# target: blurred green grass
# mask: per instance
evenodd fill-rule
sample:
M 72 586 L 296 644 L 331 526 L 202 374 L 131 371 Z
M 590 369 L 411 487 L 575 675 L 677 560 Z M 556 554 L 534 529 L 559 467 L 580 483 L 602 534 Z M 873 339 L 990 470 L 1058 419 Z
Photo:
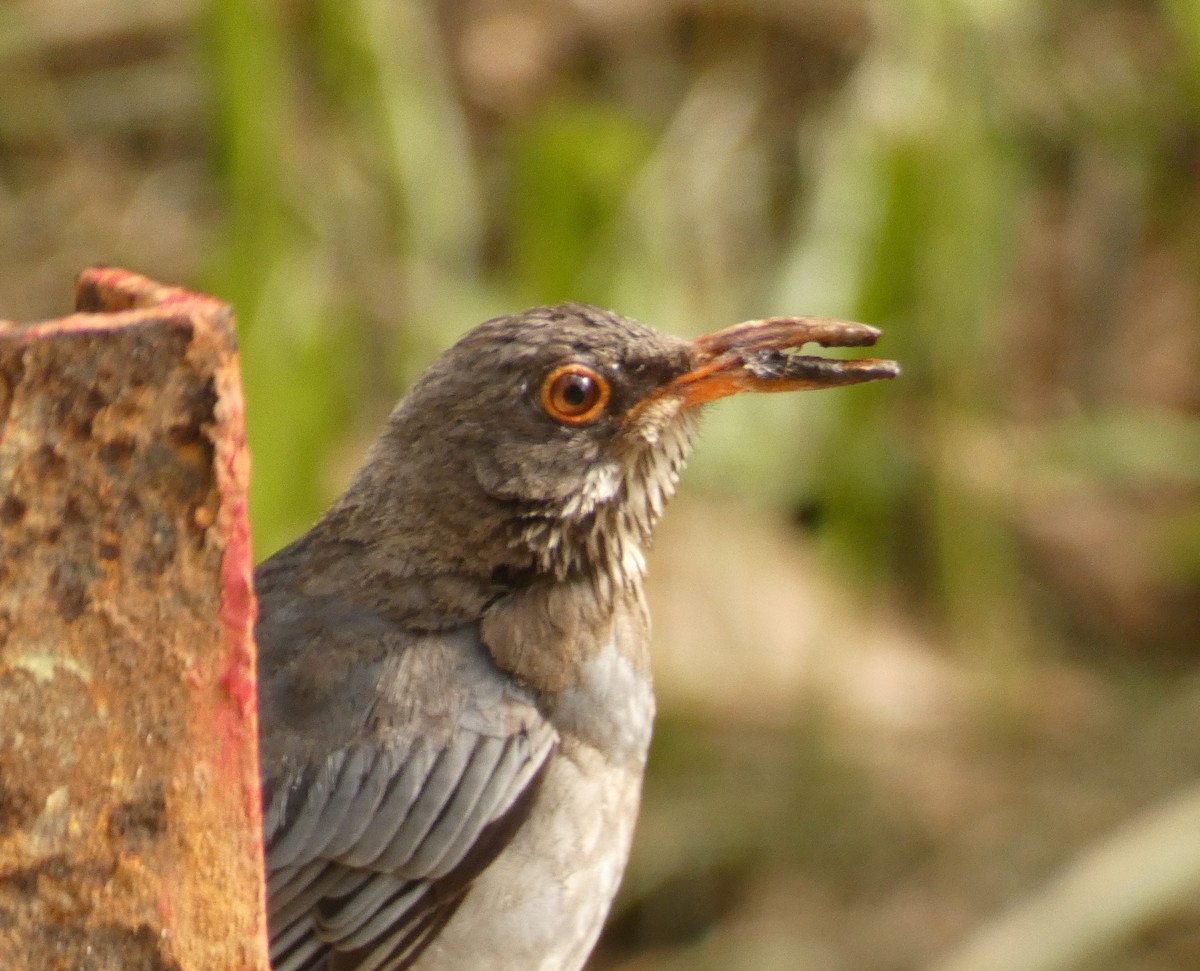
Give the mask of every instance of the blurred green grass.
M 1075 467 L 1082 480 L 1096 479 L 1105 464 L 1136 461 L 1129 443 L 1104 438 L 1124 423 L 1162 476 L 1196 481 L 1189 443 L 1196 415 L 1154 400 L 1154 374 L 1098 368 L 1095 357 L 1125 315 L 1106 301 L 1137 302 L 1136 262 L 1152 245 L 1186 286 L 1195 285 L 1196 211 L 1172 203 L 1195 192 L 1195 16 L 1186 3 L 1163 6 L 969 3 L 831 4 L 776 21 L 754 8 L 695 9 L 680 22 L 658 19 L 640 41 L 577 38 L 529 10 L 476 16 L 458 22 L 438 5 L 341 0 L 278 6 L 243 0 L 207 4 L 205 49 L 223 227 L 201 284 L 233 301 L 242 321 L 256 476 L 253 509 L 259 550 L 265 555 L 304 528 L 324 507 L 346 473 L 326 471 L 339 441 L 361 437 L 429 356 L 480 317 L 542 302 L 584 298 L 686 334 L 767 313 L 814 312 L 861 318 L 885 328 L 881 352 L 903 361 L 905 377 L 892 385 L 806 400 L 738 402 L 714 416 L 692 475 L 700 488 L 724 487 L 820 517 L 822 540 L 842 566 L 870 585 L 899 585 L 942 620 L 964 649 L 1005 656 L 1031 641 L 1023 616 L 1022 503 L 1020 482 L 984 482 L 963 456 L 964 440 L 981 431 L 1045 439 L 1025 452 L 1029 473 L 1063 461 L 1049 454 L 1066 427 L 1075 442 L 1104 439 L 1100 452 Z M 1039 318 L 1019 320 L 1033 233 L 1089 232 L 1114 236 L 1089 242 L 1097 266 L 1063 266 Z M 1113 206 L 1122 224 L 1071 209 Z M 1180 560 L 1177 542 L 1154 567 L 1169 573 Z M 1199 544 L 1191 518 L 1171 516 Z M 525 42 L 545 63 L 519 60 Z M 1052 373 L 1021 375 L 1027 363 Z

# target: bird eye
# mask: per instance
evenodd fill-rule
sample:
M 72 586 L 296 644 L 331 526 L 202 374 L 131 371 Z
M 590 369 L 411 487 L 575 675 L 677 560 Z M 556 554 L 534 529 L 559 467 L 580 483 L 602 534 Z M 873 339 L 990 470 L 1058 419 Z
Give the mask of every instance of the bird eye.
M 541 394 L 541 403 L 548 415 L 559 421 L 574 424 L 588 423 L 598 417 L 609 400 L 611 390 L 607 380 L 591 368 L 578 364 L 569 364 L 557 368 L 550 373 L 543 384 Z

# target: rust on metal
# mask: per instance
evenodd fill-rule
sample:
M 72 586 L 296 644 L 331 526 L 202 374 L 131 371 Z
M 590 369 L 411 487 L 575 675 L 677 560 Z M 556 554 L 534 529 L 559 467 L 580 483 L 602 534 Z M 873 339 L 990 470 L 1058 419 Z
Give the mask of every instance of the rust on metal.
M 77 314 L 30 325 L 0 324 L 0 725 L 0 968 L 117 968 L 156 971 L 266 971 L 262 880 L 250 545 L 246 503 L 248 471 L 237 355 L 230 310 L 221 303 L 120 270 L 85 271 L 77 285 Z

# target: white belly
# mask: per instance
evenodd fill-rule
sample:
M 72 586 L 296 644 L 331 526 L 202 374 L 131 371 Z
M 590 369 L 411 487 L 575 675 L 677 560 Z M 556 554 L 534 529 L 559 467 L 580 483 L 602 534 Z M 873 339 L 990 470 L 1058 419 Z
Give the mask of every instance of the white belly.
M 500 856 L 480 876 L 449 923 L 415 965 L 415 971 L 576 971 L 583 966 L 600 932 L 627 862 L 640 797 L 642 766 L 630 764 L 611 766 L 595 749 L 578 742 L 565 741 L 549 767 L 530 816 Z
M 548 715 L 560 733 L 559 747 L 551 757 L 531 812 L 507 847 L 473 884 L 457 912 L 413 967 L 417 971 L 577 971 L 584 965 L 599 935 L 627 863 L 638 810 L 655 709 L 651 680 L 644 657 L 631 660 L 612 639 L 585 664 L 579 682 L 555 695 Z M 644 640 L 637 638 L 630 642 L 644 651 Z

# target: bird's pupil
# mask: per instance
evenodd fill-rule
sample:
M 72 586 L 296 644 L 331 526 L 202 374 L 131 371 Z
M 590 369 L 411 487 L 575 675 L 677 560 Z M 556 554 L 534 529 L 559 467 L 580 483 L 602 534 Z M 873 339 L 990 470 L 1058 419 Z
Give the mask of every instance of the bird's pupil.
M 587 401 L 590 381 L 581 375 L 573 375 L 563 389 L 563 398 L 567 405 L 574 407 L 579 407 Z

